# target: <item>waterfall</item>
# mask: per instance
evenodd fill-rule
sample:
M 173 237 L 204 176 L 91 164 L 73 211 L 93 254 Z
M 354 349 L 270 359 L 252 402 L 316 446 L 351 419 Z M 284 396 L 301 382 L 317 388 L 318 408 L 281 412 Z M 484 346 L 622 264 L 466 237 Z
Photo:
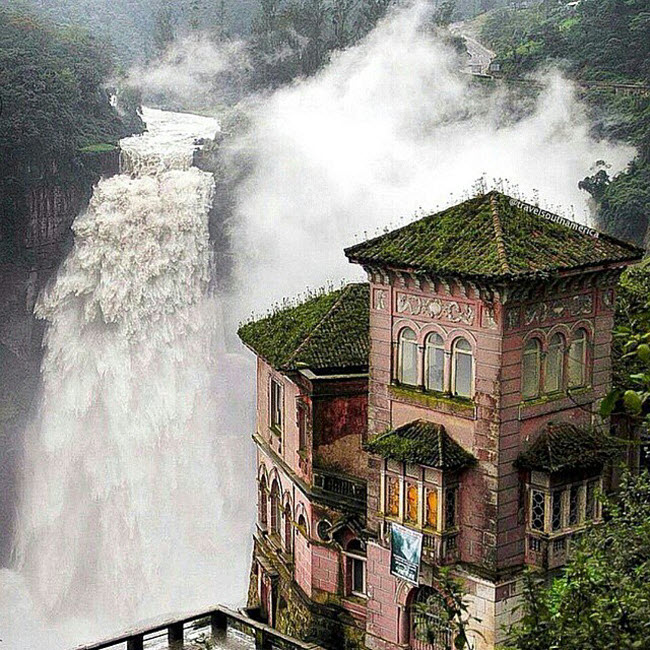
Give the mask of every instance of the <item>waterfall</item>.
M 0 636 L 4 650 L 33 647 L 25 641 L 31 621 L 20 619 L 30 607 L 43 617 L 45 629 L 56 628 L 67 645 L 112 633 L 145 618 L 226 602 L 240 603 L 245 595 L 249 540 L 254 500 L 240 487 L 254 485 L 247 416 L 250 406 L 236 389 L 252 379 L 246 362 L 225 350 L 219 301 L 210 291 L 211 256 L 207 219 L 215 186 L 211 175 L 191 166 L 196 138 L 213 137 L 219 125 L 210 118 L 145 109 L 146 133 L 122 141 L 122 174 L 98 183 L 87 210 L 74 221 L 74 247 L 53 282 L 37 303 L 36 314 L 47 322 L 39 411 L 26 434 L 23 481 L 14 570 L 0 575 Z M 20 610 L 16 591 L 26 591 Z

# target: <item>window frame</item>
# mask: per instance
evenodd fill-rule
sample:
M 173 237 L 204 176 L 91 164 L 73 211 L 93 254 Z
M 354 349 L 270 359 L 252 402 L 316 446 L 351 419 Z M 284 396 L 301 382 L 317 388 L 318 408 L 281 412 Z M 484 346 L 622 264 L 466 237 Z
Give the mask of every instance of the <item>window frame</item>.
M 467 399 L 472 399 L 474 394 L 475 382 L 475 362 L 472 345 L 468 339 L 463 336 L 459 336 L 452 342 L 452 359 L 451 394 L 455 397 Z M 458 360 L 461 355 L 470 357 L 469 395 L 465 395 L 458 392 L 457 388 L 458 378 Z M 458 346 L 462 343 L 466 343 L 470 350 L 460 350 Z
M 410 326 L 405 326 L 399 330 L 398 339 L 397 362 L 397 368 L 396 379 L 402 385 L 416 387 L 419 385 L 419 373 L 420 351 L 416 333 Z M 415 364 L 414 371 L 414 379 L 413 383 L 405 380 L 405 368 L 404 364 L 405 352 L 405 348 L 407 344 L 414 349 L 414 360 Z M 407 333 L 412 334 L 413 338 L 405 338 Z
M 544 368 L 543 391 L 544 395 L 551 395 L 556 393 L 563 392 L 565 383 L 564 378 L 565 373 L 564 370 L 567 350 L 565 337 L 559 332 L 555 332 L 550 338 L 544 356 Z M 549 377 L 553 376 L 552 370 L 557 373 L 557 387 L 549 386 Z M 552 369 L 551 364 L 552 360 L 552 354 L 558 354 L 555 360 L 556 368 Z
M 366 546 L 361 540 L 354 538 L 348 542 L 343 553 L 346 559 L 346 573 L 348 577 L 346 588 L 347 595 L 351 595 L 363 598 L 367 598 L 367 555 L 364 551 Z M 361 590 L 357 589 L 355 568 L 360 566 L 361 574 Z M 356 542 L 360 548 L 349 549 Z
M 588 386 L 588 355 L 589 333 L 585 327 L 580 327 L 575 330 L 572 336 L 570 344 L 568 345 L 567 358 L 567 387 L 570 389 L 578 389 Z M 579 363 L 581 374 L 579 383 L 575 383 L 571 375 L 576 363 Z M 582 349 L 580 359 L 576 360 L 572 353 L 577 343 L 581 343 Z
M 446 354 L 444 338 L 437 332 L 430 332 L 426 337 L 425 342 L 424 365 L 424 385 L 425 389 L 430 391 L 444 393 L 446 389 Z M 441 353 L 442 357 L 442 365 L 440 369 L 441 378 L 440 387 L 435 387 L 431 385 L 430 379 L 430 375 L 432 367 L 432 355 L 435 359 L 436 353 Z
M 537 399 L 541 396 L 542 378 L 542 365 L 541 361 L 542 357 L 542 342 L 537 336 L 529 338 L 525 343 L 522 353 L 522 368 L 521 391 L 523 400 L 532 400 Z M 526 383 L 527 371 L 527 357 L 535 356 L 534 366 L 535 374 L 534 381 L 535 391 L 530 393 L 526 391 L 527 381 Z
M 282 433 L 284 421 L 284 387 L 282 383 L 271 375 L 269 381 L 269 428 L 278 433 Z

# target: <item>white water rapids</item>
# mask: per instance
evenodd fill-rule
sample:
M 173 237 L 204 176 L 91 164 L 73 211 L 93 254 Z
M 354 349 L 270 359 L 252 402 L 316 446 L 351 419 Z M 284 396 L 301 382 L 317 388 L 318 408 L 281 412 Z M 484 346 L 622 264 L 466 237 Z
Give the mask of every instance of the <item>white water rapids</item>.
M 208 231 L 208 214 L 214 189 L 212 176 L 191 166 L 196 138 L 213 137 L 219 126 L 214 119 L 145 109 L 146 133 L 123 141 L 122 174 L 98 183 L 88 209 L 74 223 L 75 246 L 37 307 L 37 315 L 47 321 L 39 413 L 26 435 L 23 482 L 14 570 L 0 573 L 0 650 L 53 649 L 96 639 L 148 618 L 222 603 L 239 603 L 244 599 L 254 498 L 245 491 L 253 484 L 248 419 L 251 408 L 239 387 L 253 384 L 245 361 L 225 351 L 219 303 L 210 291 L 211 253 Z

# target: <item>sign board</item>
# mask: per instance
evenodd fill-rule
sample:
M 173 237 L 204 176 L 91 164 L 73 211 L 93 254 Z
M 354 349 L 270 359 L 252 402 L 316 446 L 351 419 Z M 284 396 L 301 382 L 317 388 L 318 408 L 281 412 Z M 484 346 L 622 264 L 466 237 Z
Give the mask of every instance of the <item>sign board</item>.
M 418 585 L 421 558 L 423 537 L 422 533 L 410 529 L 391 522 L 391 574 Z

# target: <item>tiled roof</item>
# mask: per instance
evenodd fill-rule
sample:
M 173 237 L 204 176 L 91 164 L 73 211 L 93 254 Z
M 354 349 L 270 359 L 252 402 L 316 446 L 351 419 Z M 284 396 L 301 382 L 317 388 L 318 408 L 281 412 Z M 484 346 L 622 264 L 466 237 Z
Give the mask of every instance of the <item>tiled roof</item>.
M 643 256 L 643 250 L 496 192 L 492 191 L 435 214 L 423 218 L 397 230 L 346 249 L 345 253 L 351 261 L 366 265 L 385 266 L 404 270 L 456 275 L 479 278 L 510 278 L 530 275 L 541 276 L 559 271 L 594 266 L 610 262 L 622 262 L 638 260 Z
M 519 455 L 514 465 L 521 468 L 556 473 L 571 470 L 598 470 L 622 449 L 622 443 L 611 437 L 590 428 L 584 428 L 568 423 L 548 423 L 543 431 L 528 450 Z
M 341 289 L 309 299 L 298 305 L 284 308 L 264 318 L 241 326 L 237 334 L 246 345 L 277 369 L 288 370 L 304 367 L 317 371 L 367 368 L 369 351 L 369 286 L 366 282 L 348 285 Z
M 415 420 L 396 429 L 380 435 L 366 445 L 366 449 L 372 453 L 388 458 L 405 462 L 414 463 L 445 470 L 459 469 L 470 465 L 476 462 L 474 456 L 457 443 L 446 433 L 445 428 L 441 425 L 423 420 Z

